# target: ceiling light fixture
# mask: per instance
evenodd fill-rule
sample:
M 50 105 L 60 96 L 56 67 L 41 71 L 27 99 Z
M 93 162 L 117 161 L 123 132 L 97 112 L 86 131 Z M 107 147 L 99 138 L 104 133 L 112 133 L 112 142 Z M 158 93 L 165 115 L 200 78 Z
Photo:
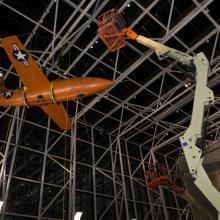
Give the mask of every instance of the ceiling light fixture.
M 75 217 L 74 215 L 74 220 L 80 220 L 81 216 L 83 213 L 81 212 L 76 212 Z
M 2 201 L 0 201 L 0 211 L 2 207 L 2 205 L 5 203 Z

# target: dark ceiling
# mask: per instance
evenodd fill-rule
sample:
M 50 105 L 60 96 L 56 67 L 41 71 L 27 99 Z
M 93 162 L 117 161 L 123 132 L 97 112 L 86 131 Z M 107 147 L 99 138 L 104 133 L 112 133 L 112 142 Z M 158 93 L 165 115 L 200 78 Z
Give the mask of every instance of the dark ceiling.
M 109 144 L 108 139 L 109 135 L 128 141 L 130 155 L 135 158 L 139 158 L 139 146 L 144 148 L 147 152 L 154 146 L 158 155 L 168 154 L 172 162 L 178 157 L 180 146 L 178 138 L 189 124 L 192 107 L 195 82 L 183 73 L 181 65 L 170 59 L 159 61 L 153 51 L 133 41 L 127 40 L 127 45 L 118 52 L 110 53 L 97 35 L 97 16 L 108 10 L 114 8 L 119 9 L 124 17 L 128 26 L 132 27 L 137 33 L 157 40 L 169 46 L 191 55 L 203 51 L 209 60 L 213 74 L 209 79 L 209 84 L 217 98 L 220 97 L 219 82 L 219 63 L 220 49 L 219 36 L 220 24 L 219 1 L 215 0 L 174 0 L 149 0 L 119 1 L 115 0 L 105 1 L 96 1 L 89 7 L 92 1 L 60 0 L 56 10 L 56 1 L 44 0 L 35 1 L 25 0 L 2 0 L 0 4 L 0 34 L 1 38 L 12 35 L 17 35 L 34 57 L 50 80 L 82 76 L 100 77 L 116 81 L 114 86 L 106 92 L 101 94 L 68 103 L 64 103 L 71 118 L 78 118 L 77 131 L 79 150 L 78 160 L 87 163 L 91 161 L 91 150 L 85 149 L 83 142 L 92 142 L 90 127 L 94 128 L 95 144 L 102 146 L 106 150 Z M 20 148 L 16 163 L 15 176 L 25 177 L 30 176 L 34 180 L 40 179 L 43 155 L 37 156 L 27 153 L 25 148 L 43 152 L 48 124 L 48 117 L 39 108 L 29 108 L 24 110 L 21 108 L 18 118 L 23 120 L 19 141 Z M 33 206 L 29 206 L 30 198 L 34 196 L 27 193 L 32 189 L 32 194 L 37 193 L 33 203 L 38 202 L 39 196 L 34 184 L 26 185 L 25 194 L 22 190 L 22 180 L 18 181 L 13 179 L 14 191 L 19 194 L 16 198 L 23 196 L 24 203 L 15 202 L 10 211 L 17 210 L 22 205 L 27 206 L 23 213 L 30 214 Z M 0 67 L 5 76 L 7 87 L 14 89 L 19 87 L 19 79 L 10 64 L 2 48 L 0 48 Z M 0 138 L 3 144 L 7 140 L 9 128 L 15 110 L 11 108 L 7 110 L 0 108 L 1 115 Z M 212 142 L 216 134 L 216 124 L 219 118 L 219 106 L 218 102 L 210 108 L 210 129 L 207 139 L 208 143 Z M 50 183 L 61 185 L 63 184 L 59 169 L 55 166 L 52 160 L 47 163 L 48 173 L 54 173 L 54 177 L 48 176 Z M 62 131 L 51 121 L 49 129 L 50 131 L 49 146 Z M 53 153 L 60 157 L 70 157 L 70 151 L 54 147 Z M 66 147 L 70 143 L 69 139 L 62 138 L 58 144 Z M 82 180 L 83 184 L 89 190 L 91 179 Z M 98 158 L 103 153 L 101 148 L 96 153 Z M 13 144 L 15 144 L 17 134 L 14 130 Z M 56 193 L 50 189 L 48 185 L 48 195 Z M 52 46 L 52 41 L 58 49 L 54 52 Z M 76 172 L 84 172 L 80 165 Z M 12 190 L 10 195 L 11 201 L 14 199 Z M 56 26 L 54 24 L 57 10 Z M 55 209 L 52 209 L 50 215 L 54 217 L 52 213 Z M 27 165 L 27 160 L 33 162 Z M 90 169 L 89 173 L 84 175 L 92 175 Z M 169 14 L 173 6 L 172 15 Z M 53 35 L 54 29 L 57 35 Z M 190 82 L 190 86 L 184 86 Z M 72 134 L 68 131 L 67 136 Z M 76 106 L 78 112 L 75 114 Z M 21 164 L 26 164 L 23 168 Z M 71 29 L 74 23 L 75 27 Z

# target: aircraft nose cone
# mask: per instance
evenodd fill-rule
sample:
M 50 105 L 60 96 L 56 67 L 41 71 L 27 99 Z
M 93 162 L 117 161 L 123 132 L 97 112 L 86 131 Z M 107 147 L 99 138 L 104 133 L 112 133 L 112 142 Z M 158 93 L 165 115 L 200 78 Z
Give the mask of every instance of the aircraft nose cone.
M 113 85 L 113 81 L 104 79 L 100 79 L 99 78 L 98 83 L 103 89 L 106 89 L 112 86 Z
M 105 79 L 97 78 L 90 78 L 89 81 L 90 81 L 89 86 L 89 91 L 88 95 L 90 95 L 101 92 L 107 89 L 113 85 L 113 81 Z
M 83 77 L 85 78 L 72 79 L 72 83 L 75 88 L 74 87 L 74 91 L 77 91 L 78 94 L 82 94 L 85 96 L 89 96 L 94 94 L 99 93 L 107 89 L 112 86 L 114 82 L 110 80 L 100 78 L 92 77 Z

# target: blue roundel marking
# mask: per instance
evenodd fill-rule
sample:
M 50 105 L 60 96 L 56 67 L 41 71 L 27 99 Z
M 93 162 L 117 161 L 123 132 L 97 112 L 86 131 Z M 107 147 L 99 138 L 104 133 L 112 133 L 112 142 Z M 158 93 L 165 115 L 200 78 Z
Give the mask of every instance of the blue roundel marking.
M 12 54 L 13 56 L 17 61 L 22 62 L 27 61 L 28 57 L 27 51 L 26 53 L 24 50 L 14 50 Z

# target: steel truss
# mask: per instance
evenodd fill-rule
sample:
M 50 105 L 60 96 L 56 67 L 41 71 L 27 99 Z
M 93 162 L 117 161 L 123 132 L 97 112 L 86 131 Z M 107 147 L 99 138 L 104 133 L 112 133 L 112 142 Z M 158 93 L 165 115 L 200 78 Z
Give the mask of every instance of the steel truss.
M 158 160 L 166 164 L 170 173 L 179 174 L 178 162 L 181 157 L 181 150 L 178 139 L 184 132 L 190 119 L 191 113 L 185 107 L 193 101 L 194 85 L 183 88 L 189 79 L 178 76 L 180 72 L 175 69 L 176 61 L 169 64 L 160 63 L 152 56 L 153 51 L 137 47 L 128 42 L 128 48 L 138 56 L 131 60 L 125 70 L 119 69 L 119 64 L 123 50 L 115 54 L 113 64 L 109 63 L 107 58 L 111 56 L 106 49 L 97 57 L 91 50 L 98 40 L 96 33 L 91 34 L 89 42 L 84 48 L 77 43 L 89 27 L 97 23 L 96 16 L 108 6 L 110 1 L 81 0 L 83 1 L 57 0 L 50 0 L 38 20 L 33 19 L 22 10 L 17 9 L 14 5 L 7 1 L 1 0 L 0 7 L 22 18 L 24 22 L 30 22 L 34 28 L 29 33 L 24 44 L 29 48 L 31 42 L 37 35 L 37 31 L 44 30 L 50 37 L 50 41 L 43 51 L 32 50 L 33 55 L 48 75 L 58 78 L 75 77 L 73 68 L 86 57 L 90 58 L 93 62 L 81 76 L 92 76 L 98 65 L 102 65 L 109 70 L 116 83 L 113 87 L 85 102 L 81 100 L 74 101 L 74 109 L 72 113 L 73 131 L 63 132 L 57 130 L 45 116 L 35 110 L 20 108 L 0 109 L 1 137 L 1 170 L 0 175 L 2 194 L 4 204 L 1 213 L 1 219 L 67 219 L 72 219 L 76 211 L 83 211 L 83 219 L 105 220 L 110 219 L 155 219 L 193 219 L 190 206 L 177 193 L 161 188 L 150 190 L 146 188 L 145 173 L 149 163 Z M 193 53 L 210 41 L 211 52 L 209 56 L 212 72 L 209 82 L 209 87 L 215 89 L 220 82 L 219 69 L 219 48 L 218 44 L 220 25 L 209 12 L 209 6 L 218 0 L 192 1 L 189 5 L 189 10 L 179 19 L 174 20 L 173 15 L 177 0 L 168 1 L 169 8 L 168 19 L 165 23 L 152 10 L 160 4 L 159 0 L 151 1 L 147 6 L 137 0 L 126 0 L 121 3 L 118 11 L 123 12 L 127 10 L 128 6 L 138 8 L 139 14 L 128 24 L 135 29 L 146 17 L 157 25 L 163 32 L 162 36 L 154 36 L 164 43 L 174 40 L 187 53 Z M 188 44 L 179 36 L 182 30 L 201 14 L 209 21 L 210 27 L 206 30 L 206 35 L 199 37 Z M 219 97 L 216 97 L 216 102 L 212 107 L 209 118 L 211 124 L 208 136 L 208 147 L 219 141 Z M 155 74 L 142 85 L 131 76 L 136 70 L 147 62 L 156 67 Z M 121 84 L 127 81 L 131 82 L 137 89 L 123 99 L 113 93 Z M 62 52 L 63 57 L 68 56 L 71 50 L 77 51 L 78 55 L 64 68 L 59 67 L 59 59 L 57 55 Z M 133 101 L 143 92 L 152 95 L 155 99 L 147 104 L 137 104 Z M 62 9 L 61 4 L 65 4 L 71 12 L 61 26 L 59 14 Z M 6 79 L 16 75 L 11 67 L 7 68 L 0 67 Z M 113 107 L 108 111 L 97 108 L 97 104 L 108 101 Z M 95 113 L 101 115 L 92 123 L 86 119 L 87 115 Z M 102 126 L 108 120 L 117 125 L 110 130 Z M 54 16 L 52 26 L 48 27 L 46 20 L 50 16 Z M 174 86 L 166 91 L 167 82 L 172 79 Z M 174 122 L 167 119 L 171 116 L 176 117 L 181 114 L 180 119 Z M 31 113 L 40 115 L 40 118 L 29 117 Z M 154 90 L 152 86 L 157 82 L 158 89 Z

